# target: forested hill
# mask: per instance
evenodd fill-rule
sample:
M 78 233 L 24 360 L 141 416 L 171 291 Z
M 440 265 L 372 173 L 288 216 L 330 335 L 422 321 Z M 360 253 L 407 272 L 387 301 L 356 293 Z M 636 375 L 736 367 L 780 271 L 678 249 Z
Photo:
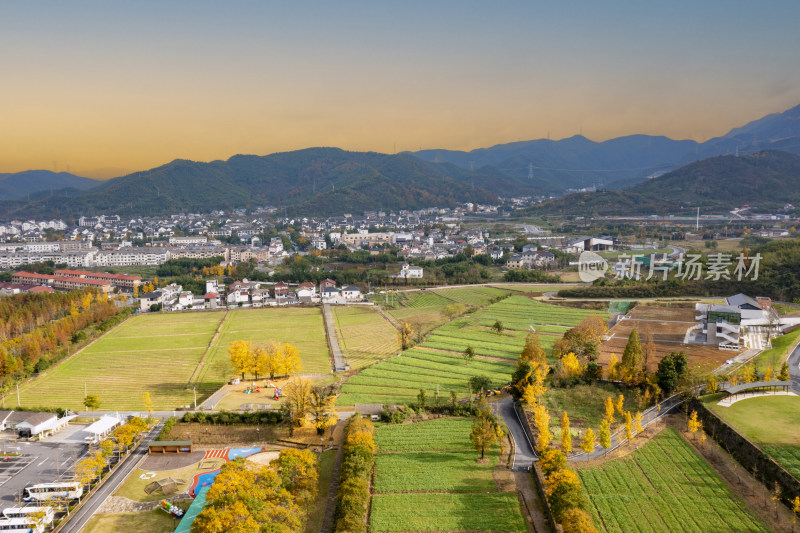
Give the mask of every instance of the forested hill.
M 473 172 L 450 164 L 430 163 L 408 154 L 389 155 L 376 153 L 349 152 L 334 148 L 314 148 L 265 156 L 237 155 L 228 160 L 206 163 L 178 160 L 160 167 L 111 180 L 89 191 L 64 195 L 57 194 L 31 202 L 0 202 L 0 218 L 75 216 L 88 213 L 116 213 L 122 215 L 157 215 L 184 211 L 197 212 L 263 205 L 286 207 L 291 211 L 312 215 L 328 215 L 377 209 L 392 210 L 437 206 L 446 207 L 469 201 L 480 203 L 497 202 L 497 195 L 530 194 L 530 189 L 518 180 L 510 179 L 488 169 Z
M 671 172 L 621 191 L 607 191 L 573 194 L 547 203 L 537 208 L 536 212 L 553 214 L 602 215 L 646 214 L 673 214 L 683 211 L 692 211 L 698 207 L 702 209 L 727 210 L 747 204 L 761 209 L 774 210 L 782 207 L 787 203 L 800 205 L 800 156 L 778 151 L 768 151 L 746 156 L 719 156 L 695 162 Z

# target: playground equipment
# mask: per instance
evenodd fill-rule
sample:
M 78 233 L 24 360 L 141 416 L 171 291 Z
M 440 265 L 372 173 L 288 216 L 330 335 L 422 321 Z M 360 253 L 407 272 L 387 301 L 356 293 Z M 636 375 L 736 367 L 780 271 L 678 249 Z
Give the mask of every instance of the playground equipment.
M 161 500 L 160 504 L 160 508 L 164 511 L 178 518 L 182 518 L 184 511 L 176 506 L 165 500 Z
M 280 399 L 282 395 L 282 388 L 275 387 L 274 391 L 275 390 L 273 398 L 276 401 Z

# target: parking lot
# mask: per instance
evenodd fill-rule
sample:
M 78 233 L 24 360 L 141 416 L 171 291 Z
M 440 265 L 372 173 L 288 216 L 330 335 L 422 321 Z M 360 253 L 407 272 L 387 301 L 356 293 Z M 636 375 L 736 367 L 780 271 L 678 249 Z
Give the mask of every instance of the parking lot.
M 11 503 L 20 497 L 25 486 L 36 483 L 51 482 L 69 477 L 72 466 L 88 449 L 83 441 L 86 434 L 83 430 L 86 426 L 80 425 L 71 425 L 46 439 L 34 442 L 18 441 L 13 433 L 7 432 L 0 434 L 0 467 L 0 501 L 3 505 Z M 12 456 L 6 461 L 8 453 L 18 453 L 22 456 Z

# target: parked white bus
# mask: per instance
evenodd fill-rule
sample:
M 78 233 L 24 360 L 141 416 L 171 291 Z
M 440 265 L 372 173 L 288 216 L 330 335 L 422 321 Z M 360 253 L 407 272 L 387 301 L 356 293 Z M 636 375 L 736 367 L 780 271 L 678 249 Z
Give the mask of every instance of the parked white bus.
M 23 501 L 43 501 L 55 499 L 64 499 L 68 500 L 77 499 L 81 497 L 83 493 L 83 486 L 78 482 L 60 482 L 56 483 L 46 483 L 36 484 L 24 488 Z
M 3 517 L 8 519 L 17 518 L 27 518 L 34 516 L 40 519 L 41 523 L 48 524 L 52 523 L 54 519 L 54 511 L 52 507 L 31 506 L 29 507 L 15 507 L 5 508 L 3 511 Z
M 5 531 L 13 531 L 17 533 L 44 533 L 45 528 L 45 524 L 37 524 L 34 520 L 29 517 L 25 518 L 0 518 L 0 532 Z

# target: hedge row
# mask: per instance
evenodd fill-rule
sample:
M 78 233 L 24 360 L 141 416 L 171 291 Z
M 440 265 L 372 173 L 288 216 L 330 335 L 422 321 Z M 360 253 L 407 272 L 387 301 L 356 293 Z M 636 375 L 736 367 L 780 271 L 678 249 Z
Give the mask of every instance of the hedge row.
M 341 470 L 339 489 L 337 495 L 336 522 L 335 533 L 366 533 L 367 529 L 366 520 L 370 496 L 369 489 L 369 481 L 373 469 L 375 448 L 374 437 L 374 427 L 371 421 L 356 415 L 348 423 L 345 429 L 344 454 Z
M 281 423 L 284 419 L 282 411 L 270 411 L 242 412 L 244 413 L 222 411 L 213 413 L 199 412 L 189 412 L 185 413 L 181 420 L 183 422 L 221 425 L 244 424 L 256 425 L 267 424 L 276 424 Z

